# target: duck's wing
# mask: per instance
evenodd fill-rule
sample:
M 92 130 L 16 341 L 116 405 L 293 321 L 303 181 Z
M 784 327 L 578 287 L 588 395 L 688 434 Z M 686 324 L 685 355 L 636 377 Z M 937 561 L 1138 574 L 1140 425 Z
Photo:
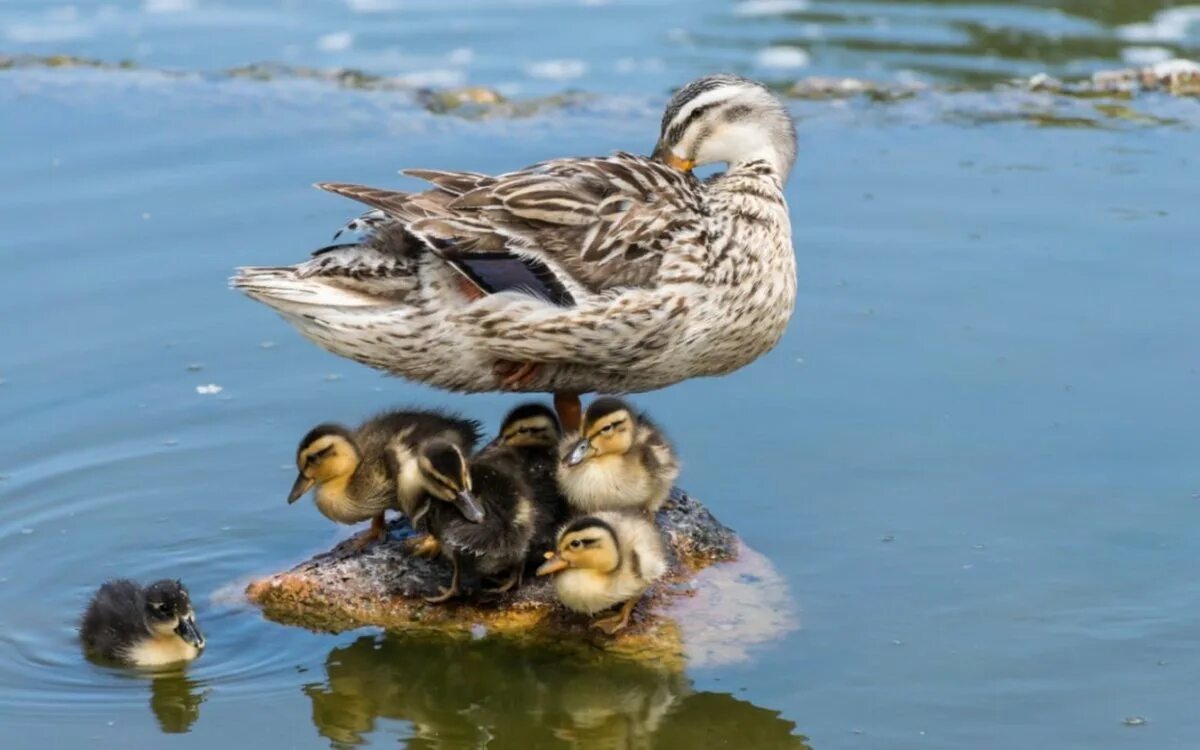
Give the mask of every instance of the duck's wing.
M 520 289 L 558 304 L 568 304 L 573 287 L 593 293 L 619 287 L 653 286 L 666 250 L 683 237 L 699 241 L 703 234 L 701 184 L 691 175 L 642 157 L 622 153 L 607 157 L 554 160 L 495 177 L 473 173 L 408 170 L 406 174 L 430 181 L 435 188 L 417 195 L 335 182 L 318 186 L 359 201 L 385 213 L 448 260 L 486 292 Z

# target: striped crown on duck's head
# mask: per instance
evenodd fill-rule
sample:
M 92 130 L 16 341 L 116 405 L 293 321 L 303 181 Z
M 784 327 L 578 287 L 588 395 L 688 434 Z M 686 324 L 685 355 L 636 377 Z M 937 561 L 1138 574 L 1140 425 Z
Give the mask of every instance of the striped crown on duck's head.
M 687 172 L 697 166 L 719 163 L 734 165 L 762 160 L 770 164 L 781 179 L 786 180 L 796 157 L 796 135 L 793 121 L 784 104 L 762 84 L 736 75 L 720 74 L 697 79 L 677 91 L 668 104 L 663 117 L 660 135 L 653 157 Z

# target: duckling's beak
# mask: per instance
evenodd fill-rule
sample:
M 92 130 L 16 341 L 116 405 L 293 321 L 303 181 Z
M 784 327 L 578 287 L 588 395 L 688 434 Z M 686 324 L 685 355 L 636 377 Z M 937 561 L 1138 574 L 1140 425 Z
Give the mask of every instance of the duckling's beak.
M 681 158 L 677 156 L 667 147 L 660 142 L 656 147 L 651 158 L 664 163 L 672 167 L 688 173 L 693 170 L 695 166 L 695 162 L 690 160 Z
M 293 485 L 287 499 L 289 504 L 293 504 L 295 502 L 312 488 L 314 480 L 307 477 L 302 473 L 300 473 Z
M 557 573 L 568 568 L 569 564 L 566 560 L 558 556 L 552 552 L 545 553 L 546 561 L 536 570 L 536 575 L 540 576 Z
M 175 630 L 176 634 L 184 641 L 200 649 L 204 648 L 205 644 L 205 640 L 198 628 L 195 622 L 194 617 L 190 616 L 180 618 L 179 623 Z
M 578 465 L 586 459 L 592 447 L 589 441 L 585 438 L 581 438 L 573 447 L 569 453 L 564 457 L 563 462 L 566 466 L 570 467 Z
M 469 491 L 460 491 L 456 496 L 454 502 L 455 506 L 467 520 L 473 523 L 480 523 L 484 518 L 484 512 L 478 502 Z

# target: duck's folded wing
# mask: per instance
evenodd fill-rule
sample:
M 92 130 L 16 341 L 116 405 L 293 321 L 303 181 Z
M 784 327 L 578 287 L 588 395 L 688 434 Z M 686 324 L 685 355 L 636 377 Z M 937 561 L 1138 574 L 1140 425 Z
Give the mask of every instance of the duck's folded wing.
M 423 193 L 411 194 L 346 184 L 320 184 L 322 188 L 352 198 L 387 213 L 487 291 L 524 291 L 559 304 L 567 303 L 572 289 L 595 292 L 622 287 L 653 286 L 666 249 L 679 242 L 702 241 L 703 231 L 699 184 L 693 176 L 630 153 L 610 157 L 555 160 L 497 177 L 468 173 L 409 170 L 407 174 L 430 181 L 436 187 Z

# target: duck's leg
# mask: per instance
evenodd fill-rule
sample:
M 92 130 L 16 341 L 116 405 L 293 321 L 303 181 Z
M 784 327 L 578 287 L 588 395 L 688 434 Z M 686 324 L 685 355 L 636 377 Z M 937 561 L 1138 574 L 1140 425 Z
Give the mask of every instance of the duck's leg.
M 503 389 L 513 391 L 522 391 L 527 390 L 532 386 L 533 382 L 540 373 L 542 364 L 532 362 L 515 362 L 504 360 L 499 360 L 493 366 L 493 372 Z
M 568 433 L 580 430 L 581 422 L 582 407 L 579 394 L 571 393 L 555 392 L 554 397 L 554 405 L 564 432 Z
M 441 603 L 455 597 L 460 593 L 459 588 L 459 563 L 456 555 L 450 554 L 453 570 L 451 583 L 448 588 L 442 588 L 439 595 L 432 597 L 425 597 L 426 601 L 432 603 Z
M 353 546 L 354 551 L 360 551 L 373 542 L 378 541 L 383 542 L 387 537 L 387 530 L 385 514 L 381 512 L 372 517 L 370 528 L 359 535 L 355 540 Z
M 633 609 L 638 601 L 640 597 L 634 597 L 625 602 L 617 613 L 609 617 L 594 621 L 590 627 L 598 628 L 610 636 L 615 634 L 627 626 Z
M 523 575 L 523 565 L 516 566 L 507 579 L 496 587 L 489 590 L 492 593 L 503 593 L 519 586 Z

